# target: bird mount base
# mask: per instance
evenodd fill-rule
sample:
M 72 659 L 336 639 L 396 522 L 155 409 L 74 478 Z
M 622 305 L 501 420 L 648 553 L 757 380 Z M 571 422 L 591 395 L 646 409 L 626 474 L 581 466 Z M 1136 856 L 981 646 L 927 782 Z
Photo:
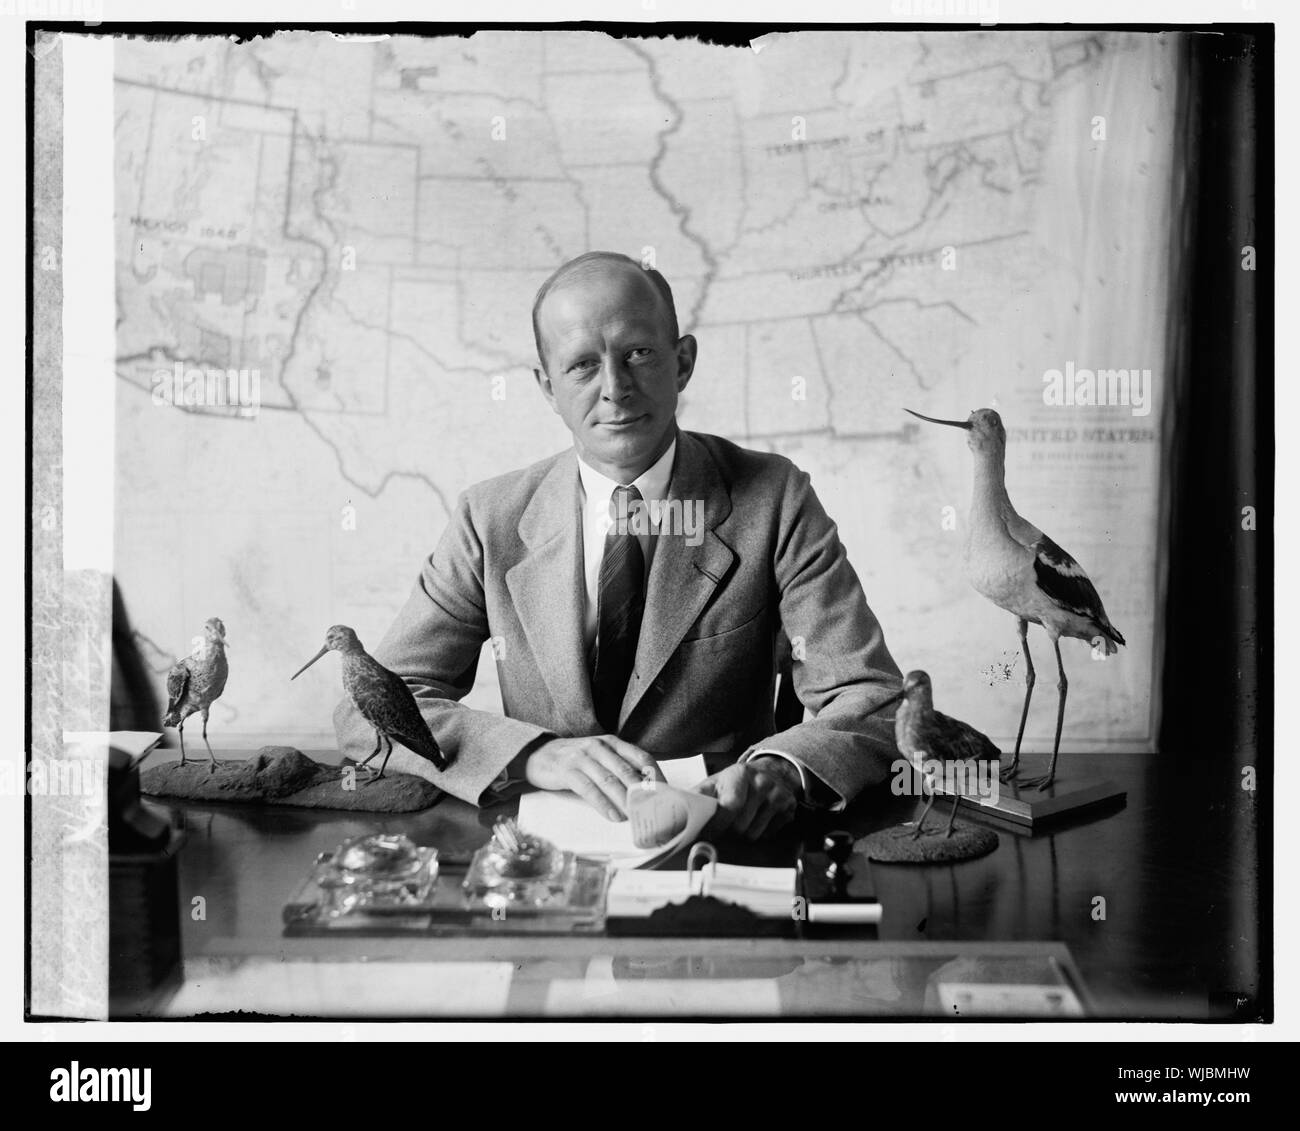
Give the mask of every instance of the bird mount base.
M 880 830 L 859 840 L 855 847 L 870 860 L 884 863 L 945 864 L 978 858 L 991 852 L 1000 844 L 997 832 L 979 825 L 954 823 L 950 836 L 944 835 L 944 821 L 935 821 L 932 813 L 921 836 L 914 838 L 915 826 L 911 824 Z
M 365 772 L 348 774 L 349 766 L 325 765 L 314 761 L 292 747 L 265 746 L 246 759 L 219 759 L 214 769 L 205 753 L 199 759 L 191 755 L 184 766 L 178 761 L 156 765 L 140 774 L 141 791 L 152 796 L 199 802 L 229 802 L 311 808 L 400 813 L 421 811 L 433 805 L 443 794 L 434 784 L 414 775 L 392 772 L 377 780 L 369 780 Z
M 1084 758 L 1073 758 L 1052 785 L 1043 790 L 1020 785 L 1016 782 L 1000 782 L 996 797 L 958 796 L 938 786 L 935 791 L 934 813 L 947 818 L 954 803 L 959 806 L 959 817 L 967 817 L 1013 833 L 1029 835 L 1046 827 L 1085 815 L 1096 818 L 1123 807 L 1127 792 L 1110 779 L 1091 777 L 1081 765 Z

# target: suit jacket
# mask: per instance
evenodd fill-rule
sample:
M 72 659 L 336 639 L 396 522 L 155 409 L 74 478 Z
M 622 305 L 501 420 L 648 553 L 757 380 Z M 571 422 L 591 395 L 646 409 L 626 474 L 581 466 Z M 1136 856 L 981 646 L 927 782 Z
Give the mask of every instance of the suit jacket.
M 810 486 L 809 477 L 783 456 L 747 450 L 716 436 L 680 432 L 668 498 L 703 504 L 703 530 L 694 537 L 660 533 L 651 564 L 634 671 L 621 706 L 618 735 L 660 758 L 725 751 L 734 759 L 761 747 L 782 751 L 846 800 L 885 777 L 896 754 L 891 709 L 865 719 L 865 711 L 900 688 L 900 674 L 831 521 Z M 407 681 L 438 744 L 456 759 L 445 773 L 397 744 L 389 766 L 427 778 L 447 792 L 478 805 L 492 799 L 512 758 L 552 738 L 603 733 L 595 715 L 582 635 L 585 601 L 577 457 L 573 450 L 473 486 L 460 497 L 454 516 L 392 627 L 373 654 Z M 782 628 L 794 646 L 793 686 L 812 718 L 774 735 L 775 646 Z M 505 714 L 470 709 L 458 702 L 472 687 L 482 646 L 492 641 Z M 347 699 L 334 712 L 340 749 L 362 759 L 375 748 L 375 733 Z

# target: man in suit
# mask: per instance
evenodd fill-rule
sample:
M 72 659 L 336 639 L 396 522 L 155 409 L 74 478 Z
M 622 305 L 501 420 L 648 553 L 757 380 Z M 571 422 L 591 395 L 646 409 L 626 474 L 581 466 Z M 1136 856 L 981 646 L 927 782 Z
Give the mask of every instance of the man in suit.
M 839 809 L 865 786 L 884 779 L 896 754 L 890 712 L 866 713 L 901 687 L 901 678 L 840 541 L 805 474 L 782 456 L 747 450 L 714 436 L 684 432 L 676 424 L 677 399 L 694 372 L 698 345 L 691 335 L 680 336 L 671 291 L 663 276 L 622 255 L 600 252 L 583 255 L 559 268 L 539 290 L 533 313 L 541 393 L 573 435 L 573 449 L 467 489 L 409 599 L 374 655 L 409 683 L 436 740 L 455 762 L 444 772 L 397 746 L 392 763 L 476 804 L 487 804 L 526 783 L 545 790 L 572 789 L 612 820 L 623 819 L 626 787 L 658 772 L 659 760 L 705 752 L 729 763 L 697 786 L 721 803 L 714 826 L 756 839 L 787 824 L 800 804 Z M 777 644 L 782 632 L 794 644 L 793 685 L 812 718 L 773 734 Z M 482 645 L 492 641 L 505 714 L 473 710 L 457 702 L 471 689 Z M 341 750 L 360 759 L 373 749 L 373 732 L 346 699 L 334 714 Z

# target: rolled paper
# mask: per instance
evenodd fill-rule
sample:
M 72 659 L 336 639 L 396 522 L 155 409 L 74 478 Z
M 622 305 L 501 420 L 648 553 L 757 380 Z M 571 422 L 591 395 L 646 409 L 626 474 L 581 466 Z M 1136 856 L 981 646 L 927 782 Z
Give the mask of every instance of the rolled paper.
M 657 848 L 669 843 L 687 827 L 691 816 L 688 802 L 682 792 L 659 783 L 649 782 L 630 787 L 627 794 L 628 817 L 634 846 L 643 849 Z

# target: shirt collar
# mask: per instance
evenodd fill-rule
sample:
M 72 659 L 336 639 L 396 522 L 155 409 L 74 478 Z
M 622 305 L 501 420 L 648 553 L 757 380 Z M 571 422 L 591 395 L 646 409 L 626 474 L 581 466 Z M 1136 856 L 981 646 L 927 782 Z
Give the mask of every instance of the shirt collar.
M 668 448 L 654 464 L 627 486 L 635 486 L 645 501 L 659 501 L 666 498 L 671 477 L 677 441 L 675 436 Z M 578 456 L 579 474 L 586 498 L 593 507 L 606 508 L 614 491 L 620 484 L 597 471 Z

